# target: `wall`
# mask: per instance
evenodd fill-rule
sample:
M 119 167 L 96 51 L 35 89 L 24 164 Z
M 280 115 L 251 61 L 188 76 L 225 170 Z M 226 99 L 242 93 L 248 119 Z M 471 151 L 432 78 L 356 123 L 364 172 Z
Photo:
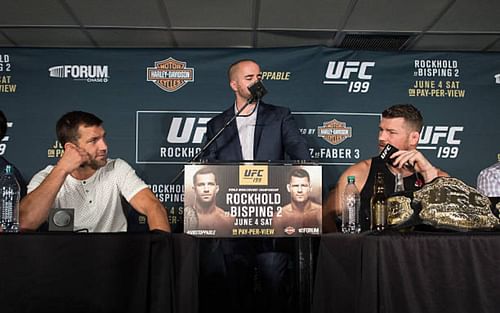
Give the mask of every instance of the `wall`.
M 269 92 L 264 98 L 266 102 L 290 107 L 309 143 L 312 157 L 323 166 L 323 181 L 324 191 L 335 184 L 340 173 L 349 165 L 377 154 L 377 132 L 381 111 L 394 103 L 413 103 L 424 114 L 425 124 L 419 147 L 432 163 L 474 186 L 478 171 L 497 161 L 499 129 L 500 57 L 499 53 L 464 53 L 430 52 L 401 53 L 340 50 L 321 47 L 302 48 L 245 49 L 0 49 L 0 107 L 10 120 L 8 135 L 0 144 L 0 153 L 16 165 L 27 179 L 46 165 L 55 163 L 62 150 L 55 137 L 55 122 L 63 114 L 74 109 L 93 112 L 104 120 L 111 157 L 119 157 L 129 161 L 171 212 L 172 223 L 178 228 L 183 205 L 183 179 L 170 183 L 174 177 L 200 146 L 208 119 L 233 104 L 233 95 L 228 85 L 226 70 L 236 59 L 253 58 L 262 65 L 264 83 Z

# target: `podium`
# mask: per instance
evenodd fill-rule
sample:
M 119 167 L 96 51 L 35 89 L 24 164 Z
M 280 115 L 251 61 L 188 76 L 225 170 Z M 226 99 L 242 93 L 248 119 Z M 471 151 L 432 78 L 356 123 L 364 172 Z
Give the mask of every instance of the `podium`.
M 190 164 L 185 166 L 184 173 L 185 190 L 184 199 L 184 232 L 193 236 L 218 238 L 225 237 L 298 237 L 306 235 L 321 235 L 322 223 L 322 166 L 312 164 L 246 163 L 218 164 Z
M 184 233 L 197 237 L 201 239 L 216 238 L 224 245 L 224 240 L 243 240 L 254 237 L 258 240 L 264 238 L 285 240 L 285 246 L 290 247 L 289 253 L 294 262 L 293 285 L 293 309 L 289 312 L 309 312 L 312 296 L 312 282 L 314 273 L 315 253 L 314 243 L 318 243 L 322 228 L 322 169 L 320 165 L 310 164 L 242 162 L 243 163 L 215 163 L 211 164 L 197 163 L 186 165 L 184 169 L 185 192 L 184 197 Z

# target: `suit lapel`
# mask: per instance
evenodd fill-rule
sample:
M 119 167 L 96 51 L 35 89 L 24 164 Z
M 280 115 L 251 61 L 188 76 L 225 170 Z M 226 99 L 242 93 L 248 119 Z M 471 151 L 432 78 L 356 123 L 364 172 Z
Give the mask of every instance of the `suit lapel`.
M 269 110 L 268 106 L 264 103 L 260 102 L 258 106 L 258 109 L 255 129 L 254 140 L 254 159 L 258 160 L 259 143 L 260 143 L 261 138 L 263 129 L 267 123 L 268 116 Z
M 233 157 L 236 160 L 241 160 L 242 158 L 241 145 L 238 133 L 236 119 L 224 130 L 223 137 L 227 138 L 223 141 L 229 144 L 228 149 L 230 146 L 230 151 L 232 151 Z M 234 115 L 234 105 L 224 112 L 224 126 Z

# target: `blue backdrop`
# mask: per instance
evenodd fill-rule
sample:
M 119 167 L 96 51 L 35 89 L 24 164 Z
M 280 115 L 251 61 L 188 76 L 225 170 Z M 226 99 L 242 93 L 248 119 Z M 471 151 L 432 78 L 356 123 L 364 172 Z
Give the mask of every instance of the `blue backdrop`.
M 323 166 L 323 191 L 333 186 L 341 172 L 349 165 L 377 154 L 377 136 L 380 114 L 383 109 L 395 103 L 412 103 L 422 111 L 425 121 L 419 147 L 432 163 L 473 186 L 479 170 L 497 161 L 499 150 L 497 142 L 500 132 L 497 120 L 500 116 L 500 53 L 412 52 L 404 53 L 341 50 L 322 47 L 301 47 L 297 48 L 252 49 L 0 49 L 0 106 L 9 119 L 8 135 L 0 144 L 0 153 L 16 165 L 28 181 L 36 171 L 56 161 L 63 151 L 55 136 L 55 123 L 63 113 L 73 110 L 83 110 L 95 113 L 104 120 L 111 157 L 120 157 L 130 162 L 168 209 L 175 229 L 180 230 L 183 201 L 183 180 L 169 183 L 185 163 L 199 149 L 208 119 L 233 104 L 234 96 L 228 85 L 226 72 L 229 65 L 240 58 L 254 58 L 262 67 L 264 84 L 269 91 L 265 98 L 266 102 L 289 107 L 295 115 L 302 133 L 307 138 L 312 158 Z

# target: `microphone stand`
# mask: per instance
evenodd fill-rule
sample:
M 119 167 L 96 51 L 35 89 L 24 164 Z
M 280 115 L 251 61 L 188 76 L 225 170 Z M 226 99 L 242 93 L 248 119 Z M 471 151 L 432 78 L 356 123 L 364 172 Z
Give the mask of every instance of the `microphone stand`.
M 261 80 L 257 80 L 256 82 L 251 85 L 247 87 L 250 92 L 251 96 L 246 102 L 241 109 L 238 110 L 236 114 L 232 116 L 232 118 L 216 133 L 212 139 L 208 141 L 196 155 L 191 158 L 188 162 L 189 163 L 196 161 L 206 150 L 222 133 L 236 118 L 236 117 L 240 116 L 244 109 L 251 103 L 255 101 L 257 103 L 267 92 L 267 91 L 263 84 Z M 184 172 L 184 166 L 170 183 L 171 184 L 175 183 Z
M 191 158 L 188 162 L 189 163 L 196 161 L 212 144 L 222 133 L 237 117 L 241 115 L 241 114 L 248 105 L 254 101 L 258 102 L 259 98 L 253 96 L 247 100 L 241 109 L 238 110 L 236 114 L 232 116 L 230 120 L 228 120 L 222 128 L 213 136 L 211 140 L 208 141 L 196 155 Z M 174 178 L 170 183 L 171 184 L 175 183 L 180 177 L 184 172 L 184 167 L 183 167 Z

